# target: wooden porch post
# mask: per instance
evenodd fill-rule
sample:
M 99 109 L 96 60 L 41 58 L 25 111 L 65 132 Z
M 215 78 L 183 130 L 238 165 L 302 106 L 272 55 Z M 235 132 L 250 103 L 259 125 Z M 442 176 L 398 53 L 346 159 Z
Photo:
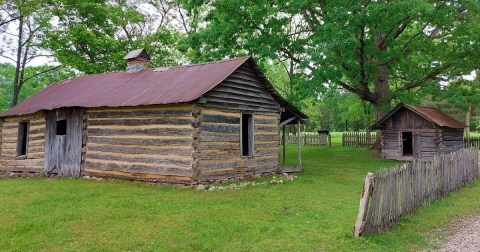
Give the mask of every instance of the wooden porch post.
M 301 135 L 300 137 L 301 129 L 301 125 L 300 120 L 298 120 L 297 127 L 297 131 L 298 137 L 297 141 L 298 149 L 298 167 L 301 167 Z
M 282 159 L 283 157 L 283 166 L 287 165 L 286 164 L 286 140 L 285 125 L 282 126 L 283 130 L 282 135 L 283 154 Z

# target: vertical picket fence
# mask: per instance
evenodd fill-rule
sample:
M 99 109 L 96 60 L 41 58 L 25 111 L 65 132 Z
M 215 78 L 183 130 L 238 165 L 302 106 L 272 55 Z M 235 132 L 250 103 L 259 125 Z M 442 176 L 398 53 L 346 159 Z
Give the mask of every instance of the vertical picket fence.
M 475 148 L 480 149 L 480 137 L 470 137 L 470 139 L 464 138 L 464 147 L 467 148 Z
M 463 149 L 453 153 L 435 156 L 433 161 L 423 161 L 415 160 L 392 169 L 381 169 L 376 174 L 369 173 L 365 179 L 364 184 L 364 189 L 360 203 L 359 215 L 354 230 L 354 237 L 381 232 L 389 228 L 404 215 L 414 212 L 421 207 L 447 195 L 470 183 L 479 177 L 479 151 L 475 149 Z
M 369 136 L 367 133 L 355 132 L 344 132 L 342 135 L 342 146 L 366 147 L 370 148 L 371 147 L 375 144 L 376 138 L 376 133 L 372 132 L 371 132 Z
M 304 146 L 331 146 L 331 135 L 323 134 L 307 133 L 303 133 L 305 134 L 301 134 L 300 141 L 301 139 L 301 144 Z M 289 144 L 297 144 L 298 140 L 298 138 L 296 134 L 290 134 L 286 136 L 286 143 Z

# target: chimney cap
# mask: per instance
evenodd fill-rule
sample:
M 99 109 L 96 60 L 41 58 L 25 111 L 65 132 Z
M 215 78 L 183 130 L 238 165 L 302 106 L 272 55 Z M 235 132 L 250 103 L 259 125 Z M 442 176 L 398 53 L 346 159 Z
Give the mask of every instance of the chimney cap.
M 132 51 L 127 54 L 123 59 L 129 61 L 127 60 L 140 59 L 149 60 L 150 58 L 150 57 L 144 48 L 140 48 Z

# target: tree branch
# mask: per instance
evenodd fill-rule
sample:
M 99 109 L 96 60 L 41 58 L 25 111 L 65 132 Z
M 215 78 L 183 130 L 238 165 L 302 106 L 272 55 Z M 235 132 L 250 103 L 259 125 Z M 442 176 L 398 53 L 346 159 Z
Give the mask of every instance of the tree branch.
M 425 82 L 429 81 L 430 80 L 434 80 L 438 78 L 438 74 L 439 75 L 444 71 L 451 67 L 452 66 L 449 62 L 449 64 L 446 64 L 443 66 L 433 70 L 427 74 L 422 78 L 421 79 L 410 83 L 405 85 L 397 90 L 398 91 L 406 91 L 414 88 L 419 87 L 425 84 Z
M 27 78 L 23 80 L 23 83 L 26 83 L 27 81 L 36 77 L 43 74 L 54 70 L 57 69 L 63 65 L 59 65 L 54 67 L 53 67 L 49 69 L 36 73 L 34 75 Z

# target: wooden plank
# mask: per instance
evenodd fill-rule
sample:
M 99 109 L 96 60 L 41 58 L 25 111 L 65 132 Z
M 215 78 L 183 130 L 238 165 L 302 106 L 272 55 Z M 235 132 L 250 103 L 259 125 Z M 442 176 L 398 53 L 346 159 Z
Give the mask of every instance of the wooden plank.
M 186 175 L 190 176 L 192 173 L 191 167 L 190 169 L 180 167 L 154 166 L 146 164 L 140 163 L 122 163 L 114 162 L 99 160 L 88 160 L 88 158 L 85 162 L 85 170 L 92 169 L 106 171 L 114 171 L 136 173 L 144 173 L 162 175 Z
M 172 117 L 152 118 L 143 118 L 112 118 L 104 119 L 106 118 L 92 119 L 88 119 L 88 125 L 91 126 L 101 125 L 106 126 L 110 126 L 114 125 L 119 126 L 133 126 L 156 125 L 190 125 L 193 120 L 191 117 L 177 118 Z
M 202 113 L 201 117 L 201 121 L 204 122 L 220 123 L 231 124 L 239 124 L 240 122 L 240 117 L 238 116 L 233 116 L 218 114 L 204 114 Z
M 108 144 L 134 145 L 140 145 L 145 144 L 143 145 L 162 146 L 166 145 L 177 146 L 188 146 L 192 144 L 192 139 L 188 138 L 169 138 L 171 137 L 165 138 L 138 138 L 140 137 L 132 138 L 127 138 L 105 137 L 89 136 L 89 142 L 97 143 L 99 144 L 103 143 Z
M 89 119 L 106 118 L 129 118 L 127 117 L 136 118 L 143 118 L 168 117 L 186 117 L 191 116 L 193 109 L 187 109 L 165 110 L 146 110 L 136 109 L 138 110 L 126 111 L 102 111 L 96 112 L 89 110 L 88 113 Z
M 193 160 L 189 157 L 159 157 L 155 156 L 147 157 L 139 157 L 141 156 L 132 157 L 124 155 L 115 155 L 108 153 L 87 152 L 86 160 L 92 159 L 110 161 L 114 162 L 115 161 L 126 162 L 134 164 L 135 163 L 147 163 L 154 164 L 160 166 L 164 166 L 187 167 L 191 167 L 191 163 Z
M 161 175 L 148 173 L 134 172 L 125 172 L 113 170 L 101 170 L 90 168 L 86 168 L 85 173 L 86 175 L 110 177 L 126 179 L 130 179 L 146 181 L 164 182 L 175 183 L 187 183 L 192 182 L 192 177 L 188 175 L 184 176 L 174 175 Z
M 203 131 L 213 132 L 226 133 L 239 133 L 240 131 L 240 126 L 239 124 L 235 125 L 229 124 L 220 124 L 206 123 L 202 123 L 202 125 L 200 125 L 200 129 Z
M 184 148 L 165 146 L 160 146 L 137 145 L 110 145 L 90 143 L 88 146 L 88 151 L 93 151 L 112 152 L 126 154 L 141 154 L 164 155 L 172 155 L 188 156 L 192 154 L 193 148 L 191 147 Z

